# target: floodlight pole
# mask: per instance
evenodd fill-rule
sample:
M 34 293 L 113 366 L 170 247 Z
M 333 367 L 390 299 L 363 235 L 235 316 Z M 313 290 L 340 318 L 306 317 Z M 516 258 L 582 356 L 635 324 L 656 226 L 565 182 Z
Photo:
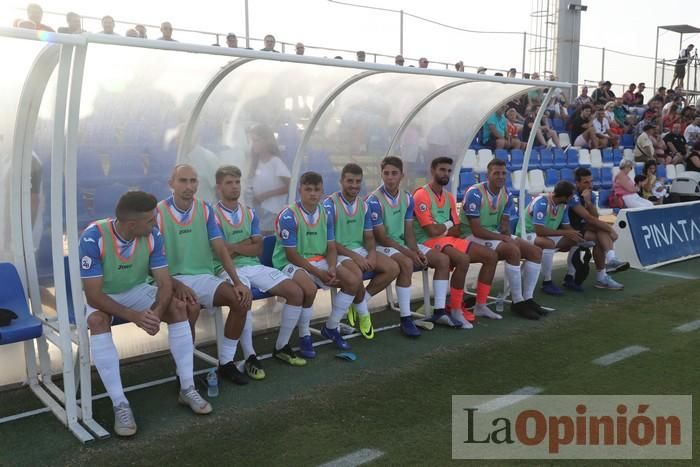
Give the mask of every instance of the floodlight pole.
M 250 43 L 249 22 L 249 5 L 248 0 L 244 1 L 245 14 L 244 12 L 245 20 L 245 28 L 246 44 L 246 48 L 250 48 Z
M 402 56 L 404 52 L 404 11 L 400 9 L 400 48 L 399 52 Z
M 654 68 L 654 82 L 653 89 L 656 90 L 657 88 L 656 83 L 657 85 L 656 77 L 657 73 L 658 61 L 658 55 L 659 33 L 659 28 L 657 25 L 656 42 L 655 47 Z M 663 72 L 663 67 L 662 69 L 662 74 Z

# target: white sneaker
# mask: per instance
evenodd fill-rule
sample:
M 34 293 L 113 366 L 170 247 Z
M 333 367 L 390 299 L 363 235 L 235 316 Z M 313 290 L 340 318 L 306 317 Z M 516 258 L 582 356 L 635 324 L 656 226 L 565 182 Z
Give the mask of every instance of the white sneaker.
M 179 392 L 178 402 L 183 405 L 188 405 L 195 414 L 203 415 L 211 413 L 213 409 L 209 402 L 203 399 L 194 386 L 190 386 L 190 387 Z
M 601 281 L 596 281 L 594 285 L 597 288 L 613 290 L 619 291 L 624 289 L 624 285 L 621 284 L 615 281 L 608 275 Z
M 503 318 L 501 315 L 496 313 L 489 309 L 488 305 L 483 304 L 479 304 L 474 306 L 474 312 L 475 316 L 480 317 L 486 317 L 484 318 L 499 320 Z
M 473 325 L 468 321 L 465 318 L 461 310 L 454 310 L 450 312 L 450 318 L 453 323 L 459 328 L 464 329 L 472 329 Z
M 118 436 L 127 437 L 135 435 L 137 431 L 137 426 L 131 408 L 127 402 L 122 402 L 121 404 L 113 407 L 115 420 L 114 425 L 114 431 Z

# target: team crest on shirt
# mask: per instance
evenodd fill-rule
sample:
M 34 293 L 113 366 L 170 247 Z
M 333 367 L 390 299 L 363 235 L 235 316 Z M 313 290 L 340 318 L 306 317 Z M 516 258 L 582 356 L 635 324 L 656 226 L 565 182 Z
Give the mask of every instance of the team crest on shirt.
M 92 264 L 92 259 L 91 258 L 87 256 L 83 256 L 81 260 L 81 265 L 82 269 L 87 270 L 89 270 L 90 269 Z
M 283 229 L 281 232 L 281 235 L 282 239 L 286 240 L 289 239 L 290 233 L 287 229 Z
M 470 203 L 469 205 L 469 209 L 470 211 L 474 211 L 478 208 L 477 207 L 476 203 Z
M 388 255 L 390 252 L 390 248 L 386 247 L 384 249 L 384 253 Z
M 378 220 L 378 214 L 379 213 L 373 212 L 371 214 L 371 219 L 374 221 Z
M 486 243 L 485 241 L 485 246 L 491 248 L 493 244 L 492 243 L 492 242 L 487 241 Z
M 422 212 L 425 212 L 427 209 L 427 205 L 425 203 L 421 203 L 419 206 L 419 210 Z
M 544 213 L 540 212 L 538 212 L 536 216 L 538 220 L 539 219 L 540 220 L 544 218 Z
M 289 275 L 293 274 L 294 270 L 294 266 L 290 264 L 285 268 L 285 273 Z

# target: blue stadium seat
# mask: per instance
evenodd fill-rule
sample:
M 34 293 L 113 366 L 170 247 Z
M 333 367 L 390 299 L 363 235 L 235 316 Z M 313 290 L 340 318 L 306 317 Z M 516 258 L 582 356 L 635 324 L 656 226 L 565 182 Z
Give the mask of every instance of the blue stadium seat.
M 516 191 L 513 186 L 512 181 L 511 175 L 512 174 L 508 173 L 506 175 L 506 190 L 511 194 L 515 193 Z
M 622 138 L 621 139 L 621 146 L 625 147 L 626 148 L 633 148 L 634 146 L 634 138 L 632 134 L 623 134 Z
M 31 314 L 29 308 L 24 290 L 18 273 L 14 265 L 10 263 L 0 263 L 0 283 L 2 283 L 0 290 L 0 308 L 4 308 L 12 311 L 17 315 L 17 319 L 11 320 L 9 326 L 0 327 L 0 345 L 10 344 L 25 341 L 36 338 L 42 335 L 42 322 Z
M 657 178 L 666 178 L 667 176 L 666 164 L 660 164 L 658 165 L 657 166 L 657 174 L 656 172 Z
M 568 182 L 574 183 L 575 179 L 574 173 L 573 169 L 568 168 L 565 168 L 561 169 L 561 180 L 570 181 Z
M 273 267 L 272 262 L 272 258 L 276 241 L 276 235 L 268 235 L 263 238 L 263 250 L 262 254 L 259 258 L 262 264 L 266 266 Z
M 459 177 L 460 182 L 459 189 L 464 191 L 476 183 L 475 172 L 469 171 L 467 172 L 460 172 L 460 179 Z
M 608 189 L 612 188 L 613 182 L 612 167 L 602 167 L 601 172 L 601 187 L 604 189 Z
M 567 161 L 567 167 L 570 168 L 575 169 L 579 167 L 579 163 L 578 150 L 574 148 L 569 148 L 566 153 Z
M 537 169 L 541 169 L 541 160 L 539 151 L 537 151 L 533 149 L 528 163 L 528 172 L 531 170 Z
M 522 150 L 518 149 L 513 149 L 511 152 L 511 156 L 509 170 L 513 171 L 522 169 L 524 158 L 524 154 Z
M 601 187 L 602 179 L 601 169 L 592 167 L 589 169 L 591 172 L 593 184 L 593 187 L 597 189 Z
M 566 155 L 562 150 L 557 148 L 553 151 L 554 157 L 554 167 L 560 169 L 564 169 L 567 165 L 567 160 Z M 551 150 L 546 150 L 549 151 Z
M 611 148 L 604 148 L 601 153 L 602 153 L 602 158 L 603 164 L 611 165 L 614 164 L 614 159 L 613 152 Z
M 556 118 L 552 119 L 552 129 L 554 129 L 557 133 L 561 133 L 566 131 L 566 126 L 564 121 L 560 118 Z
M 601 208 L 609 208 L 609 206 L 608 201 L 612 190 L 608 190 L 604 189 L 599 191 L 598 196 L 598 207 Z
M 618 148 L 613 149 L 613 162 L 615 166 L 619 166 L 619 164 L 622 160 L 623 159 L 623 155 L 622 151 Z
M 547 169 L 546 172 L 545 185 L 549 187 L 553 187 L 560 179 L 560 174 L 559 170 L 555 169 Z
M 496 149 L 494 153 L 495 158 L 501 160 L 505 161 L 507 164 L 509 160 L 509 155 L 507 150 L 503 149 Z
M 554 161 L 554 157 L 551 151 L 540 152 L 540 166 L 542 170 L 546 170 L 554 168 L 555 164 Z

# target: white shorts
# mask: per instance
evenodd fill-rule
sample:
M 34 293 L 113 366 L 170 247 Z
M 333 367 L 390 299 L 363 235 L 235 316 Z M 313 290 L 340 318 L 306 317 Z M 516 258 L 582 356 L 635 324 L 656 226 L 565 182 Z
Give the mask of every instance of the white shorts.
M 376 246 L 376 251 L 386 256 L 390 257 L 401 252 L 392 247 Z M 425 255 L 432 249 L 421 243 L 418 243 L 417 245 L 420 252 Z
M 498 247 L 502 241 L 500 240 L 484 239 L 471 235 L 467 237 L 468 241 L 481 245 L 485 246 L 495 251 Z M 518 237 L 512 234 L 510 238 L 517 239 Z
M 138 285 L 127 291 L 116 294 L 106 294 L 111 298 L 118 303 L 123 306 L 136 311 L 141 312 L 149 310 L 155 302 L 158 288 L 155 285 L 144 283 Z M 86 303 L 86 317 L 97 310 Z
M 242 283 L 246 285 L 248 288 L 255 287 L 261 291 L 266 292 L 273 288 L 288 278 L 282 271 L 274 268 L 262 265 L 251 265 L 241 267 L 236 269 L 237 274 Z M 231 284 L 232 282 L 228 274 L 223 270 L 218 276 Z
M 197 275 L 178 275 L 173 277 L 185 285 L 193 290 L 196 296 L 198 303 L 203 307 L 209 309 L 213 308 L 214 295 L 219 286 L 226 281 L 225 280 L 217 276 L 209 274 L 201 274 Z
M 525 238 L 529 243 L 534 244 L 535 244 L 535 240 L 537 236 L 536 233 L 527 233 Z M 560 236 L 549 236 L 545 238 L 547 238 L 553 241 L 555 246 L 556 247 L 561 239 L 564 237 Z
M 282 270 L 286 277 L 287 278 L 292 279 L 294 275 L 297 271 L 302 271 L 307 274 L 318 287 L 324 290 L 328 290 L 330 287 L 325 284 L 317 277 L 311 274 L 304 269 L 293 264 L 289 263 Z M 328 262 L 324 259 L 314 261 L 309 261 L 312 265 L 324 271 L 328 271 Z M 352 260 L 349 257 L 341 255 L 337 255 L 336 267 L 340 267 L 341 263 L 347 260 Z

